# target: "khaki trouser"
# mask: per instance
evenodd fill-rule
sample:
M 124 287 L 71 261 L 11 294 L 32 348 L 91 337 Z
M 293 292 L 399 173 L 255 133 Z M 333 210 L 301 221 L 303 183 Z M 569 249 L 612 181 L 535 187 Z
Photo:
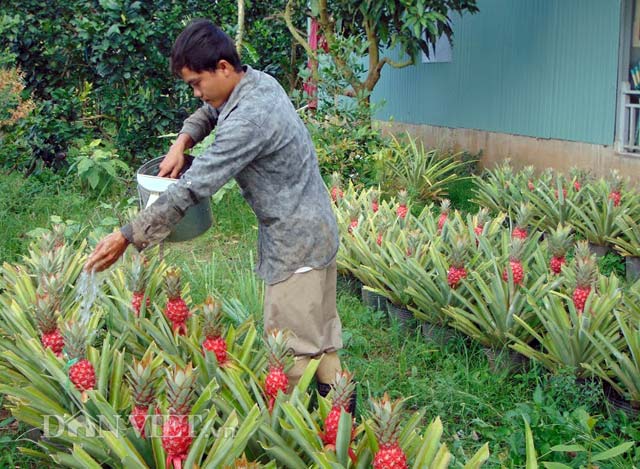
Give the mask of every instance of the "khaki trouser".
M 340 371 L 340 364 L 336 351 L 342 348 L 341 325 L 336 306 L 336 289 L 337 273 L 335 259 L 326 269 L 315 269 L 308 272 L 294 274 L 283 282 L 267 286 L 265 293 L 264 310 L 264 324 L 266 332 L 273 329 L 288 330 L 293 334 L 288 343 L 296 358 L 296 363 L 289 373 L 290 385 L 294 385 L 302 374 L 310 358 L 323 358 L 316 374 L 318 381 L 325 383 L 333 383 L 336 371 Z

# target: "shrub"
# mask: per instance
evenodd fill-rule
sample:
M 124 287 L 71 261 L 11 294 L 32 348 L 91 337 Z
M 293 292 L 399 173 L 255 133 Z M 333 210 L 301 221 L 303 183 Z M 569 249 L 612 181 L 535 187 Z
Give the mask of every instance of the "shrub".
M 22 126 L 6 143 L 12 158 L 3 165 L 13 168 L 35 168 L 34 160 L 44 160 L 48 166 L 65 157 L 72 140 L 109 139 L 129 163 L 139 162 L 161 153 L 166 143 L 156 137 L 177 130 L 183 119 L 198 106 L 187 87 L 170 74 L 168 60 L 173 41 L 191 18 L 206 17 L 219 24 L 233 36 L 236 25 L 236 0 L 220 0 L 213 2 L 203 0 L 142 2 L 130 0 L 70 0 L 62 3 L 39 0 L 0 3 L 0 35 L 25 75 L 26 84 L 39 104 L 34 120 Z M 298 64 L 289 61 L 291 46 L 286 26 L 273 14 L 284 6 L 283 0 L 247 7 L 245 43 L 247 51 L 260 44 L 261 57 L 246 53 L 250 65 L 267 69 L 281 79 Z

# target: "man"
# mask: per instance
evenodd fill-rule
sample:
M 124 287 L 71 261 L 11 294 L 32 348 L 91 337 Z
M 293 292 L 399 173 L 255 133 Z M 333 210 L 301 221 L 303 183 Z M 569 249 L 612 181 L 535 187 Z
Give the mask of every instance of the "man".
M 322 357 L 316 376 L 323 395 L 341 367 L 336 351 L 342 347 L 341 324 L 336 309 L 336 255 L 339 243 L 337 226 L 326 189 L 320 175 L 315 150 L 309 134 L 282 87 L 271 76 L 242 65 L 232 39 L 208 20 L 195 20 L 179 35 L 172 49 L 171 70 L 192 87 L 195 96 L 203 101 L 203 106 L 185 120 L 183 127 L 160 166 L 159 176 L 176 178 L 185 163 L 184 152 L 216 129 L 215 141 L 192 165 L 179 180 L 121 230 L 106 237 L 99 243 L 85 265 L 85 270 L 104 270 L 120 258 L 130 243 L 140 250 L 162 241 L 191 206 L 212 195 L 232 177 L 236 179 L 244 197 L 257 216 L 259 228 L 257 273 L 266 281 L 264 317 L 265 330 L 286 329 L 294 333 L 289 343 L 296 357 L 295 365 L 289 373 L 290 387 L 298 381 L 311 357 Z

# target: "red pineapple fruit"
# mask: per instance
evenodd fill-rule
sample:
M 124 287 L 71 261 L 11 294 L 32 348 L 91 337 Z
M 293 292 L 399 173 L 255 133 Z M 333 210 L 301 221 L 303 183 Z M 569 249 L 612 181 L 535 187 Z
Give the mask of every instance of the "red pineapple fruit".
M 292 362 L 292 357 L 289 351 L 288 340 L 287 336 L 283 331 L 274 329 L 268 333 L 266 340 L 268 351 L 268 369 L 264 384 L 265 393 L 268 399 L 269 411 L 272 410 L 276 398 L 279 392 L 287 393 L 289 385 L 289 379 L 286 373 Z
M 127 379 L 131 388 L 134 406 L 128 420 L 144 440 L 145 437 L 145 426 L 149 411 L 150 406 L 154 403 L 159 382 L 161 378 L 160 368 L 154 364 L 153 352 L 149 351 L 139 361 L 133 358 L 133 365 L 128 365 L 128 371 Z
M 369 195 L 369 200 L 371 209 L 373 213 L 377 213 L 379 209 L 379 191 L 375 188 L 370 190 Z
M 438 220 L 438 232 L 441 232 L 448 218 L 450 210 L 450 199 L 442 199 L 440 209 L 440 214 Z
M 185 335 L 187 332 L 186 321 L 190 315 L 189 309 L 185 302 L 181 296 L 181 277 L 179 269 L 171 269 L 166 272 L 165 284 L 167 295 L 167 301 L 165 309 L 165 314 L 172 324 L 174 333 Z
M 378 444 L 379 450 L 374 454 L 373 469 L 408 469 L 407 457 L 403 450 L 399 445 L 398 438 L 400 431 L 400 421 L 402 409 L 404 401 L 401 400 L 391 401 L 386 392 L 380 400 L 372 400 L 371 403 L 373 411 L 373 428 Z
M 517 211 L 516 218 L 516 224 L 512 232 L 512 238 L 526 239 L 528 235 L 528 228 L 531 217 L 531 205 L 528 203 L 524 204 L 521 204 Z
M 457 236 L 451 248 L 450 263 L 450 267 L 447 274 L 447 282 L 452 289 L 456 288 L 461 280 L 467 277 L 467 271 L 464 264 L 466 259 L 468 248 L 468 241 L 462 236 Z
M 43 347 L 51 349 L 56 356 L 61 357 L 64 346 L 64 339 L 58 327 L 60 301 L 56 296 L 62 287 L 59 274 L 56 275 L 42 276 L 36 294 L 36 300 L 34 309 L 35 321 L 41 335 L 41 342 Z
M 356 206 L 349 206 L 348 211 L 350 222 L 348 229 L 348 232 L 351 233 L 358 227 L 359 223 L 360 209 Z
M 140 253 L 134 253 L 132 259 L 131 267 L 126 271 L 126 278 L 127 286 L 132 293 L 132 301 L 131 305 L 135 315 L 139 316 L 140 311 L 145 294 L 146 289 L 150 272 L 148 268 L 148 262 L 144 254 Z M 147 296 L 145 303 L 147 310 L 150 306 L 150 298 Z
M 522 171 L 520 176 L 522 179 L 527 181 L 527 186 L 528 190 L 533 191 L 535 190 L 534 177 L 535 168 L 534 167 L 530 165 L 531 166 L 526 166 Z
M 182 469 L 182 463 L 187 457 L 193 438 L 193 429 L 189 418 L 192 402 L 195 396 L 195 385 L 197 376 L 190 362 L 184 369 L 177 367 L 173 373 L 167 372 L 168 376 L 166 383 L 166 397 L 169 407 L 169 414 L 163 423 L 162 432 L 162 445 L 166 453 L 166 468 Z
M 595 258 L 591 253 L 587 241 L 579 241 L 576 246 L 576 251 L 574 267 L 576 286 L 572 294 L 573 303 L 576 309 L 579 313 L 583 312 L 587 300 L 592 290 L 592 286 L 597 277 L 597 266 Z
M 377 233 L 376 239 L 376 243 L 378 246 L 382 246 L 384 235 L 389 226 L 389 224 L 381 219 L 377 219 L 376 221 Z
M 332 399 L 332 407 L 324 422 L 324 432 L 319 435 L 325 445 L 336 445 L 336 441 L 338 432 L 338 427 L 342 411 L 352 415 L 351 402 L 355 389 L 355 384 L 353 380 L 353 375 L 347 371 L 337 373 L 335 382 L 332 387 L 332 391 L 329 397 Z
M 562 194 L 563 200 L 566 200 L 568 192 L 566 187 L 561 187 Z M 556 199 L 560 199 L 559 192 L 559 191 L 557 188 L 554 190 Z
M 474 232 L 477 236 L 481 236 L 484 231 L 484 227 L 487 222 L 489 218 L 489 213 L 487 208 L 482 208 L 477 212 L 475 223 Z
M 551 231 L 547 239 L 549 250 L 552 256 L 549 264 L 551 272 L 555 274 L 560 274 L 562 267 L 566 262 L 565 256 L 572 244 L 571 227 L 559 224 L 557 228 Z
M 618 207 L 621 202 L 622 179 L 617 171 L 613 170 L 611 173 L 609 181 L 610 191 L 608 199 L 613 201 L 614 207 Z
M 573 188 L 575 192 L 579 192 L 582 187 L 582 183 L 588 178 L 588 172 L 576 167 L 572 167 L 569 172 L 572 182 Z
M 330 193 L 332 201 L 337 204 L 344 196 L 343 191 L 341 187 L 341 181 L 340 176 L 337 172 L 333 172 L 331 176 L 331 184 Z
M 509 282 L 509 272 L 511 272 L 514 285 L 521 285 L 524 279 L 524 269 L 521 262 L 524 249 L 524 240 L 517 238 L 512 239 L 509 258 L 509 266 L 503 270 L 502 277 L 505 282 Z
M 205 338 L 202 344 L 203 348 L 203 352 L 209 351 L 215 354 L 218 364 L 223 367 L 227 362 L 227 344 L 225 339 L 222 335 L 222 309 L 220 303 L 216 301 L 212 298 L 208 297 L 202 307 L 203 329 L 203 334 Z
M 398 205 L 396 209 L 396 213 L 399 218 L 405 219 L 408 213 L 408 208 L 407 204 L 408 200 L 408 193 L 405 189 L 398 192 Z
M 86 357 L 86 349 L 88 341 L 88 332 L 85 324 L 77 322 L 71 322 L 66 325 L 62 331 L 69 368 L 68 373 L 71 381 L 82 394 L 82 399 L 84 402 L 88 398 L 86 391 L 91 390 L 95 387 L 96 381 L 95 369 L 92 364 Z

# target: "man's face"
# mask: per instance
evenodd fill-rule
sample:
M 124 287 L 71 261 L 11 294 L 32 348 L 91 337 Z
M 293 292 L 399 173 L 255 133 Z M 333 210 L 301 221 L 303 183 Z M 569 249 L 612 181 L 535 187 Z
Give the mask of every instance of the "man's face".
M 226 102 L 236 83 L 232 76 L 233 68 L 229 68 L 227 63 L 221 61 L 215 71 L 208 71 L 196 72 L 185 66 L 181 71 L 181 75 L 183 80 L 193 88 L 194 96 L 209 104 L 214 107 L 219 107 Z

